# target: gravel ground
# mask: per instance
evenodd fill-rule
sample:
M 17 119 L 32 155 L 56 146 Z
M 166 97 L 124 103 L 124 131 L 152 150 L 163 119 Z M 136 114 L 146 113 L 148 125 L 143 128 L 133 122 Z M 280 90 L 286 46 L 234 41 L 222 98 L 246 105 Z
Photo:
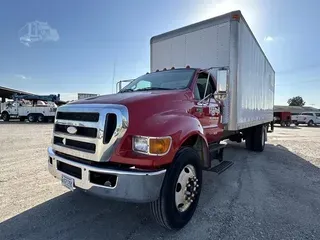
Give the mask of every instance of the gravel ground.
M 320 128 L 308 127 L 275 128 L 275 132 L 268 135 L 268 145 L 263 153 L 247 152 L 242 144 L 233 144 L 228 147 L 225 154 L 226 159 L 234 161 L 234 165 L 229 170 L 218 176 L 210 172 L 205 172 L 203 189 L 198 208 L 191 222 L 179 232 L 171 232 L 161 228 L 153 222 L 146 205 L 128 204 L 105 200 L 75 192 L 68 192 L 57 180 L 50 176 L 46 169 L 47 162 L 46 147 L 50 144 L 52 124 L 5 123 L 0 122 L 0 225 L 0 239 L 40 239 L 182 239 L 320 239 Z

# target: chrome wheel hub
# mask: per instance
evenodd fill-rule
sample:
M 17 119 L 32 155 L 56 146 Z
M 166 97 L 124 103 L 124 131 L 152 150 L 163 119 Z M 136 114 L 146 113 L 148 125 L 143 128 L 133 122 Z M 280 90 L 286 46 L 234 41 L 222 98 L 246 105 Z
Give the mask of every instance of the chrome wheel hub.
M 180 173 L 178 180 L 176 184 L 175 199 L 175 203 L 177 208 L 179 212 L 183 212 L 187 210 L 195 199 L 198 193 L 199 183 L 198 185 L 198 180 L 196 176 L 196 172 L 194 167 L 192 165 L 188 165 L 184 167 Z

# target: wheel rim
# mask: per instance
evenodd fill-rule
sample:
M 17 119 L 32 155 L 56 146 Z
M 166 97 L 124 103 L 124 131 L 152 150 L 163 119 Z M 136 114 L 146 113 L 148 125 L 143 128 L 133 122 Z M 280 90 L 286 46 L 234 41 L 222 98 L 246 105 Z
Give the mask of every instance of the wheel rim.
M 31 116 L 29 116 L 29 120 L 31 123 L 34 119 L 34 118 L 31 114 Z
M 42 122 L 44 118 L 42 117 L 44 116 L 39 116 L 38 119 L 39 122 Z
M 189 208 L 195 199 L 198 193 L 199 184 L 197 179 L 196 174 L 195 168 L 191 165 L 187 165 L 181 171 L 176 184 L 175 193 L 175 201 L 176 207 L 179 212 L 184 212 L 189 209 Z

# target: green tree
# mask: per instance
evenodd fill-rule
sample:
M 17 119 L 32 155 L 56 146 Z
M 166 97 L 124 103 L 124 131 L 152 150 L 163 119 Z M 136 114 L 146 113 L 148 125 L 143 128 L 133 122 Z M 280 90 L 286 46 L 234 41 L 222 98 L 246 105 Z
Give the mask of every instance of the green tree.
M 291 98 L 286 102 L 290 105 L 288 106 L 301 106 L 301 107 L 305 105 L 305 102 L 301 96 L 296 96 Z

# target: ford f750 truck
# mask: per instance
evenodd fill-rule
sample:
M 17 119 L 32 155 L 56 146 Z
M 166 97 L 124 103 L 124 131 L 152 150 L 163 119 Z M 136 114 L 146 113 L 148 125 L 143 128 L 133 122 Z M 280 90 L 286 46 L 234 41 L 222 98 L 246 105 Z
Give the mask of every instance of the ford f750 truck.
M 266 126 L 273 121 L 274 85 L 275 73 L 240 12 L 236 11 L 151 38 L 151 72 L 139 77 L 131 82 L 115 94 L 94 97 L 74 102 L 58 108 L 53 133 L 52 146 L 48 148 L 48 167 L 51 174 L 61 180 L 62 184 L 71 190 L 78 189 L 97 195 L 117 200 L 135 202 L 149 202 L 156 221 L 166 228 L 178 230 L 187 224 L 195 212 L 202 189 L 202 170 L 220 173 L 227 169 L 233 163 L 223 158 L 224 140 L 228 140 L 240 142 L 244 140 L 247 149 L 259 152 L 263 151 L 267 139 Z

